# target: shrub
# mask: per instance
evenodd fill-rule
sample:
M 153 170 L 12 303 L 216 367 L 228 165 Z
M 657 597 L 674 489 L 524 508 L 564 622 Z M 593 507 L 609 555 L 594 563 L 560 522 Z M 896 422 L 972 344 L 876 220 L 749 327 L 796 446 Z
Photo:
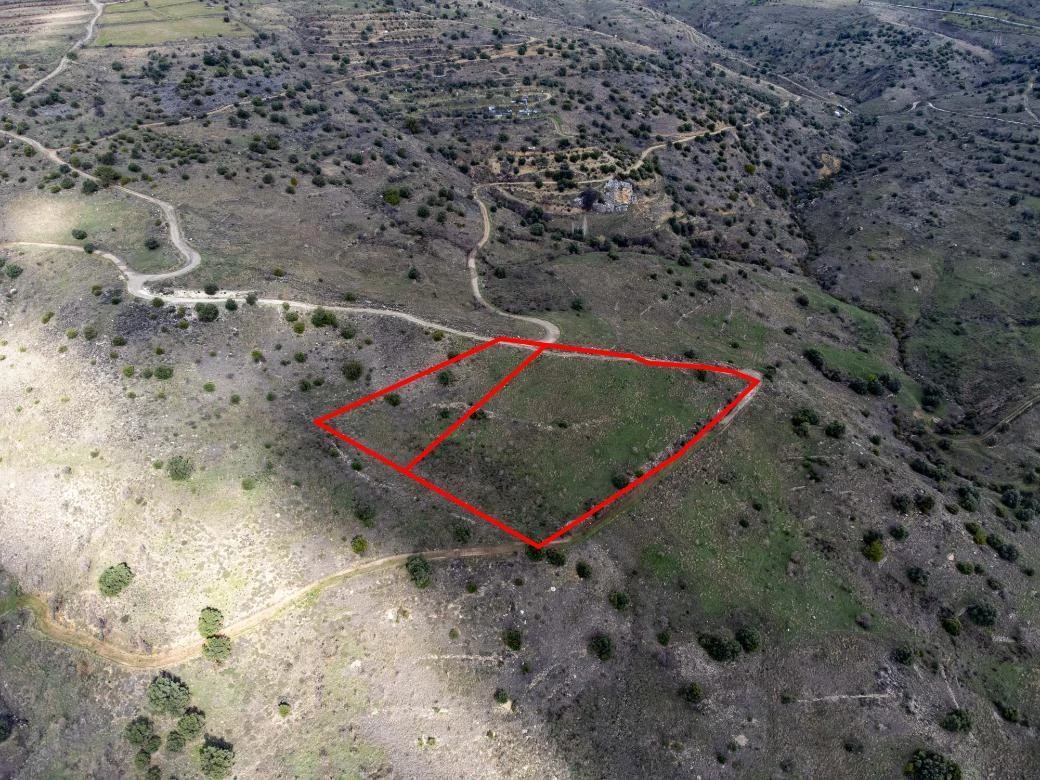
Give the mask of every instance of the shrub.
M 190 691 L 187 685 L 182 681 L 165 670 L 153 678 L 147 689 L 147 696 L 150 707 L 157 712 L 175 714 L 184 710 L 190 701 Z
M 619 611 L 627 609 L 630 604 L 630 598 L 626 593 L 618 591 L 612 591 L 608 596 L 608 601 L 613 608 Z
M 214 322 L 219 316 L 219 309 L 215 304 L 209 303 L 197 303 L 194 307 L 197 317 L 200 322 Z
M 917 566 L 909 566 L 906 571 L 906 575 L 909 581 L 914 584 L 923 586 L 927 584 L 929 579 L 929 575 L 927 571 Z
M 354 505 L 354 512 L 355 516 L 364 527 L 373 527 L 376 514 L 375 508 L 370 504 L 366 503 L 360 499 L 356 499 Z
M 345 362 L 342 368 L 342 371 L 346 379 L 350 381 L 356 381 L 362 376 L 364 369 L 360 361 L 351 359 Z
M 951 636 L 958 636 L 962 630 L 961 622 L 955 617 L 947 617 L 942 620 L 941 624 L 944 630 Z
M 504 631 L 501 637 L 504 645 L 508 648 L 514 651 L 520 651 L 523 641 L 521 629 L 515 628 L 509 628 Z
M 191 460 L 184 456 L 176 455 L 169 459 L 166 466 L 167 473 L 172 481 L 184 481 L 190 478 L 194 471 L 194 466 Z
M 910 496 L 906 494 L 893 494 L 890 500 L 891 504 L 894 509 L 902 514 L 907 514 L 909 511 L 912 504 L 912 500 Z
M 146 750 L 142 749 L 135 755 L 134 760 L 135 766 L 142 771 L 148 769 L 151 762 L 151 754 Z
M 160 365 L 155 368 L 153 374 L 156 379 L 163 380 L 168 380 L 173 376 L 174 370 L 172 366 Z
M 197 625 L 198 631 L 203 637 L 209 637 L 219 633 L 224 625 L 224 617 L 221 611 L 212 607 L 207 607 L 201 610 Z
M 508 693 L 505 689 L 497 688 L 493 695 L 494 700 L 498 703 L 503 705 L 507 703 L 509 699 Z
M 185 736 L 179 731 L 175 729 L 168 733 L 166 740 L 166 748 L 168 752 L 181 752 L 185 746 L 186 742 Z
M 199 749 L 200 764 L 202 773 L 208 778 L 222 778 L 230 775 L 235 761 L 235 756 L 232 746 L 224 741 L 217 738 L 207 736 L 205 742 Z
M 8 278 L 13 280 L 18 278 L 22 274 L 24 269 L 20 266 L 13 263 L 8 263 L 3 269 Z
M 338 323 L 336 315 L 321 307 L 317 307 L 311 314 L 311 322 L 314 327 L 337 327 Z
M 962 780 L 962 770 L 956 762 L 940 754 L 928 749 L 919 749 L 913 755 L 903 770 L 903 774 L 911 780 Z
M 99 578 L 99 589 L 102 594 L 109 597 L 116 596 L 128 587 L 132 581 L 134 576 L 133 572 L 125 562 L 122 562 L 105 569 Z
M 203 643 L 202 654 L 206 659 L 218 664 L 222 663 L 231 657 L 232 645 L 231 640 L 226 636 L 217 634 L 209 637 Z
M 386 403 L 393 407 L 400 405 L 401 401 L 400 396 L 396 393 L 389 393 L 382 397 Z
M 144 243 L 145 247 L 149 250 L 155 250 L 159 248 L 160 242 L 157 238 L 153 237 L 148 237 Z
M 582 579 L 586 579 L 590 577 L 592 573 L 591 565 L 584 561 L 579 561 L 575 567 L 575 571 L 578 577 Z
M 204 287 L 204 292 L 208 295 L 215 295 L 218 291 L 219 288 L 217 284 L 213 283 L 207 283 Z
M 914 504 L 918 511 L 924 514 L 929 514 L 933 509 L 935 505 L 935 498 L 930 494 L 921 492 L 914 497 Z
M 972 725 L 972 719 L 969 711 L 962 709 L 954 709 L 945 715 L 940 721 L 940 726 L 944 729 L 951 732 L 966 732 L 970 730 Z
M 695 682 L 691 682 L 679 689 L 679 695 L 687 702 L 691 704 L 698 704 L 703 700 L 704 696 L 703 690 L 699 684 Z
M 88 236 L 87 231 L 77 228 L 71 231 L 73 238 L 77 240 L 82 240 Z
M 556 547 L 551 547 L 546 550 L 546 558 L 549 564 L 560 567 L 565 565 L 567 560 L 566 555 L 563 551 Z
M 876 532 L 869 532 L 864 537 L 864 542 L 860 552 L 869 560 L 876 563 L 881 561 L 884 557 L 885 553 L 883 543 L 880 538 L 872 537 L 870 533 L 878 533 Z
M 279 702 L 277 710 L 279 715 L 284 718 L 288 716 L 291 710 L 290 703 L 283 701 Z
M 432 569 L 427 559 L 419 554 L 409 556 L 406 562 L 406 569 L 414 584 L 421 589 L 428 587 L 431 583 Z
M 185 712 L 179 719 L 177 725 L 177 730 L 188 740 L 195 738 L 202 733 L 205 727 L 206 719 L 204 712 L 196 708 L 189 708 Z
M 712 659 L 719 662 L 727 662 L 735 660 L 740 655 L 742 648 L 739 642 L 734 639 L 716 634 L 705 633 L 698 636 L 698 642 Z
M 831 421 L 824 427 L 824 432 L 826 436 L 836 439 L 840 439 L 844 437 L 846 430 L 845 425 L 839 421 Z
M 971 604 L 967 608 L 966 613 L 969 619 L 978 626 L 983 626 L 987 627 L 995 624 L 998 614 L 996 609 L 992 604 L 985 602 L 979 602 Z
M 389 188 L 383 191 L 382 198 L 385 203 L 392 206 L 400 205 L 401 200 L 401 194 L 399 190 L 395 188 Z
M 745 652 L 753 652 L 760 648 L 761 639 L 758 631 L 754 627 L 746 626 L 739 629 L 735 634 L 735 638 Z
M 0 744 L 2 744 L 8 740 L 13 732 L 14 726 L 14 721 L 11 715 L 4 713 L 0 713 Z
M 612 638 L 607 634 L 599 632 L 593 635 L 590 639 L 587 646 L 588 652 L 601 661 L 606 661 L 612 658 L 614 653 L 614 646 Z
M 154 734 L 154 727 L 150 719 L 144 716 L 138 716 L 128 723 L 124 730 L 124 737 L 131 744 L 137 746 L 144 746 Z
M 457 378 L 451 370 L 445 369 L 438 373 L 437 380 L 442 386 L 449 386 L 455 384 Z
M 819 423 L 819 415 L 812 409 L 808 407 L 802 407 L 795 412 L 792 416 L 791 421 L 793 426 L 816 425 Z
M 362 535 L 355 535 L 351 540 L 351 547 L 354 553 L 358 555 L 364 555 L 368 548 L 369 544 L 366 538 Z
M 225 302 L 224 306 L 227 311 L 237 311 L 238 305 L 237 301 L 233 298 L 228 298 Z

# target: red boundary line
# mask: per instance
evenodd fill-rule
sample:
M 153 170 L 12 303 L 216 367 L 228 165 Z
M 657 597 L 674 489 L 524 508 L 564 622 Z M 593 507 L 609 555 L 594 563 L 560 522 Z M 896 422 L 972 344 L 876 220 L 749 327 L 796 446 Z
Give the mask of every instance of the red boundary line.
M 498 337 L 442 362 L 313 420 L 315 425 L 405 476 L 514 537 L 538 549 L 545 547 L 679 459 L 730 413 L 761 384 L 761 380 L 733 368 L 705 364 L 658 360 L 622 352 L 506 337 Z M 686 443 L 670 456 L 644 474 L 609 496 L 540 542 L 535 541 L 501 521 L 415 473 L 412 468 L 436 448 L 495 395 L 527 368 L 546 350 L 552 350 L 629 360 L 648 366 L 712 371 L 738 377 L 748 382 L 748 386 L 736 396 Z M 495 345 L 501 343 L 534 348 L 535 352 L 526 359 L 436 439 L 406 467 L 399 464 L 327 424 L 333 418 Z

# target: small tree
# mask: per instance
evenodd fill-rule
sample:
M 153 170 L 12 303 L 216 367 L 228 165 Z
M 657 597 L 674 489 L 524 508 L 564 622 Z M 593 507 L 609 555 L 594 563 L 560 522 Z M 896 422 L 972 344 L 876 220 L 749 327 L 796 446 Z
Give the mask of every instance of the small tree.
M 109 597 L 116 596 L 129 586 L 133 579 L 134 575 L 131 568 L 124 562 L 106 568 L 99 578 L 99 589 L 102 594 Z
M 759 633 L 755 628 L 748 626 L 743 626 L 735 634 L 735 638 L 745 652 L 749 653 L 758 650 L 761 644 L 761 639 Z
M 316 327 L 327 327 L 325 326 L 335 327 L 339 324 L 335 314 L 321 307 L 317 307 L 312 313 L 311 318 L 312 325 Z
M 193 739 L 201 734 L 205 728 L 206 718 L 204 712 L 196 708 L 189 708 L 185 712 L 179 719 L 177 725 L 177 730 L 188 740 Z
M 972 725 L 972 719 L 969 711 L 962 709 L 953 709 L 940 720 L 940 726 L 944 729 L 951 732 L 966 732 L 970 730 Z
M 698 642 L 712 659 L 719 662 L 727 662 L 735 660 L 740 654 L 743 648 L 739 642 L 732 638 L 715 634 L 705 633 L 698 636 Z
M 350 381 L 356 381 L 361 378 L 364 370 L 361 362 L 353 359 L 345 362 L 342 368 L 342 371 L 346 379 Z
M 147 689 L 147 696 L 150 707 L 157 712 L 173 714 L 183 711 L 187 706 L 190 700 L 190 691 L 187 685 L 178 678 L 168 672 L 164 671 L 152 679 Z
M 413 582 L 418 588 L 423 589 L 430 585 L 432 578 L 432 569 L 427 559 L 419 554 L 409 556 L 406 562 L 406 569 Z
M 204 637 L 209 637 L 219 633 L 222 629 L 224 625 L 224 617 L 221 611 L 212 607 L 207 607 L 201 610 L 198 622 L 198 631 Z
M 230 775 L 235 761 L 235 756 L 232 745 L 221 739 L 207 736 L 205 742 L 199 749 L 200 764 L 202 773 L 208 778 L 222 778 Z
M 196 315 L 200 322 L 214 322 L 219 316 L 219 309 L 215 304 L 209 303 L 196 303 L 194 308 Z
M 522 633 L 519 628 L 509 628 L 502 632 L 502 640 L 504 645 L 515 652 L 522 648 L 523 640 Z
M 232 649 L 232 643 L 229 637 L 219 634 L 208 637 L 203 644 L 202 653 L 205 658 L 215 663 L 220 664 L 230 658 Z
M 144 716 L 138 716 L 127 724 L 124 730 L 124 736 L 129 743 L 136 746 L 142 746 L 146 744 L 154 734 L 154 727 L 152 721 L 148 718 Z
M 911 780 L 962 780 L 962 770 L 956 762 L 934 751 L 926 749 L 919 749 L 913 755 L 905 767 L 903 774 Z
M 178 730 L 174 729 L 167 734 L 166 741 L 166 748 L 167 752 L 177 753 L 182 751 L 185 746 L 186 742 L 185 736 Z
M 703 690 L 697 682 L 691 682 L 679 689 L 679 695 L 687 702 L 691 704 L 698 704 L 703 700 L 704 696 Z
M 599 631 L 591 637 L 588 643 L 587 648 L 589 653 L 602 661 L 606 661 L 612 658 L 614 653 L 614 646 L 612 638 L 608 635 Z
M 191 477 L 194 470 L 194 466 L 191 460 L 181 455 L 175 455 L 168 460 L 167 465 L 167 472 L 171 480 L 176 481 L 184 481 Z

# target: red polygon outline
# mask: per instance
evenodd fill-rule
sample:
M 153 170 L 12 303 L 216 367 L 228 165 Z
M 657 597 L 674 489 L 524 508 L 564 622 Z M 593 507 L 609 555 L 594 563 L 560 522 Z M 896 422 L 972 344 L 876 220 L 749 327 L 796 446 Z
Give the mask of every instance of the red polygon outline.
M 628 353 L 585 347 L 507 337 L 497 337 L 313 420 L 315 425 L 412 480 L 510 535 L 538 549 L 545 547 L 679 459 L 760 385 L 760 379 L 729 367 L 652 359 Z M 427 456 L 484 405 L 529 366 L 547 349 L 634 361 L 646 366 L 706 370 L 738 377 L 748 382 L 747 386 L 687 442 L 669 457 L 580 515 L 540 542 L 532 539 L 414 472 L 413 468 Z M 405 467 L 328 425 L 329 420 L 473 355 L 496 344 L 508 344 L 534 349 L 533 354 L 524 360 L 440 435 Z

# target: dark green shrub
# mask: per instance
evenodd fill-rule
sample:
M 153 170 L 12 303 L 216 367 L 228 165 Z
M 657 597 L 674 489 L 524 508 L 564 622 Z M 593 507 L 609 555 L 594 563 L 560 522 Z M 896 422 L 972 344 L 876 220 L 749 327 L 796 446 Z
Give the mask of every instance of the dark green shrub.
M 219 309 L 215 304 L 209 303 L 196 303 L 194 309 L 200 322 L 212 322 L 219 318 Z
M 679 694 L 687 703 L 694 704 L 698 704 L 703 700 L 704 696 L 703 690 L 699 684 L 695 682 L 691 682 L 679 689 Z
M 735 632 L 735 638 L 745 652 L 753 652 L 759 649 L 761 643 L 761 639 L 759 633 L 755 628 L 748 626 L 744 626 Z
M 355 535 L 351 540 L 351 547 L 354 552 L 359 555 L 364 555 L 368 548 L 369 544 L 366 538 L 362 535 Z
M 382 397 L 386 403 L 393 407 L 400 405 L 401 401 L 400 396 L 396 393 L 389 393 Z
M 224 617 L 221 611 L 212 607 L 207 607 L 201 610 L 197 627 L 199 633 L 204 637 L 209 637 L 219 633 L 222 629 L 224 625 Z
M 578 577 L 582 579 L 586 579 L 590 577 L 592 573 L 591 565 L 584 561 L 579 561 L 575 567 L 575 571 Z
M 908 494 L 893 494 L 890 499 L 892 507 L 902 514 L 907 514 L 912 506 L 913 500 Z
M 179 719 L 177 725 L 177 729 L 188 741 L 202 734 L 205 727 L 206 719 L 204 712 L 196 708 L 189 708 L 185 712 Z
M 166 738 L 166 749 L 168 752 L 177 753 L 182 751 L 186 744 L 186 740 L 183 734 L 176 729 L 169 732 Z
M 927 584 L 929 579 L 929 575 L 927 571 L 917 566 L 911 566 L 906 569 L 906 574 L 909 581 L 914 584 L 923 586 Z
M 951 732 L 966 732 L 970 730 L 972 725 L 972 720 L 970 712 L 963 709 L 954 709 L 945 715 L 940 721 L 940 726 L 944 729 Z
M 604 633 L 596 633 L 590 639 L 587 646 L 588 652 L 595 657 L 602 661 L 606 661 L 612 658 L 614 653 L 614 644 L 612 638 L 608 635 Z
M 406 569 L 414 584 L 421 589 L 428 587 L 431 583 L 432 575 L 432 569 L 427 559 L 421 555 L 417 554 L 409 556 L 406 562 Z
M 163 380 L 169 380 L 173 375 L 174 371 L 173 367 L 164 365 L 155 367 L 153 374 L 156 379 Z
M 505 704 L 508 702 L 509 698 L 508 692 L 505 689 L 499 688 L 494 691 L 493 697 L 496 702 L 500 704 Z
M 155 237 L 148 237 L 144 243 L 145 247 L 149 250 L 157 250 L 160 245 L 160 241 Z
M 350 381 L 356 381 L 362 376 L 364 369 L 360 361 L 354 360 L 347 360 L 342 367 L 342 371 L 346 379 Z
M 698 636 L 698 643 L 714 661 L 727 662 L 735 660 L 740 655 L 742 648 L 739 642 L 731 638 L 715 634 L 705 633 Z
M 521 629 L 515 628 L 508 628 L 502 634 L 502 640 L 506 647 L 514 651 L 518 651 L 521 649 L 523 641 Z
M 314 327 L 338 327 L 338 320 L 335 314 L 321 307 L 317 307 L 311 314 L 311 322 Z
M 157 712 L 175 714 L 184 710 L 190 701 L 190 691 L 187 685 L 178 678 L 165 671 L 153 678 L 147 689 L 147 696 L 150 707 Z
M 998 614 L 996 609 L 992 604 L 985 602 L 972 603 L 967 608 L 966 613 L 969 619 L 977 625 L 986 627 L 995 625 Z
M 944 630 L 951 636 L 958 636 L 962 630 L 961 622 L 955 617 L 947 617 L 941 620 L 941 624 Z
M 109 597 L 116 596 L 129 586 L 135 576 L 130 568 L 124 561 L 105 569 L 99 578 L 99 589 L 102 594 Z
M 612 591 L 608 596 L 608 601 L 613 608 L 619 611 L 622 611 L 628 608 L 630 604 L 630 598 L 626 593 L 618 591 Z
M 77 228 L 71 231 L 73 238 L 77 240 L 82 240 L 88 236 L 87 231 Z
M 176 455 L 171 457 L 167 463 L 166 468 L 168 474 L 171 480 L 176 481 L 184 481 L 190 478 L 194 471 L 194 466 L 191 460 L 184 456 Z
M 557 547 L 549 547 L 546 551 L 546 558 L 549 564 L 560 567 L 565 566 L 567 558 L 565 553 Z
M 150 737 L 154 735 L 154 726 L 150 719 L 144 716 L 138 716 L 129 722 L 124 729 L 124 737 L 131 744 L 137 746 L 142 746 L 147 743 Z
M 836 439 L 840 439 L 844 437 L 846 430 L 845 425 L 839 421 L 831 421 L 824 427 L 824 432 L 826 436 Z
M 199 749 L 200 765 L 203 775 L 209 778 L 224 778 L 231 774 L 235 759 L 235 755 L 232 746 L 228 743 L 217 738 L 207 736 L 205 742 Z
M 207 283 L 204 287 L 204 292 L 208 295 L 214 295 L 218 292 L 219 288 L 217 284 L 213 283 Z
M 230 658 L 232 650 L 232 643 L 229 637 L 220 634 L 207 637 L 203 645 L 202 652 L 203 657 L 215 663 L 220 664 Z
M 928 749 L 919 749 L 913 755 L 910 760 L 904 768 L 903 774 L 911 780 L 962 780 L 962 770 L 956 762 Z

